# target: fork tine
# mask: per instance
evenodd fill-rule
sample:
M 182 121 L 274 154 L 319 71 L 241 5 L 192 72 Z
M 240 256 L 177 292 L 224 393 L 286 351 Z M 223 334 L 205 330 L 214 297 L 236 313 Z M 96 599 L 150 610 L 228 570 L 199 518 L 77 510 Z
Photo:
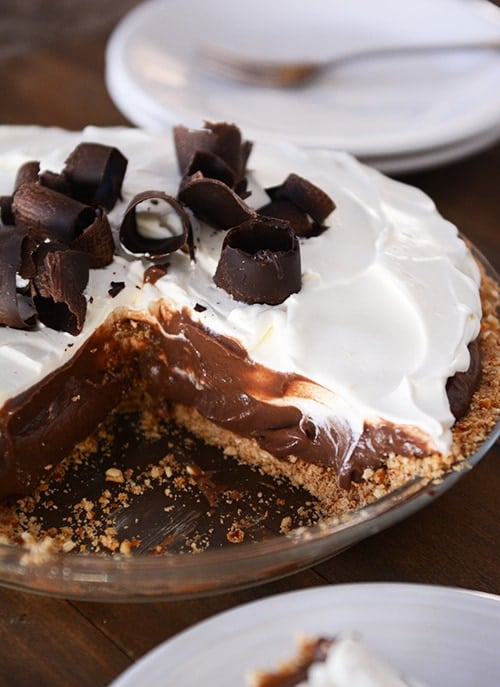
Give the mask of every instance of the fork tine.
M 212 73 L 229 79 L 252 85 L 271 87 L 291 87 L 299 85 L 316 75 L 319 66 L 313 63 L 285 63 L 266 61 L 256 61 L 226 53 L 218 49 L 210 48 L 203 48 L 200 52 L 202 66 Z

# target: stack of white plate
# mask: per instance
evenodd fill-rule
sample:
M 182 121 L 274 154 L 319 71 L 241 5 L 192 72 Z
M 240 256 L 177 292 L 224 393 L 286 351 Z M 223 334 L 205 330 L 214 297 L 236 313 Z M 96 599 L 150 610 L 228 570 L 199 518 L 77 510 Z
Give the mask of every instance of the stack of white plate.
M 293 654 L 298 637 L 330 637 L 354 635 L 397 672 L 406 676 L 408 687 L 425 684 L 437 687 L 498 687 L 500 666 L 498 639 L 500 623 L 500 597 L 469 590 L 413 584 L 357 583 L 324 586 L 280 594 L 242 605 L 212 617 L 182 632 L 150 652 L 118 678 L 110 687 L 134 687 L 141 685 L 188 687 L 210 684 L 220 687 L 236 687 L 246 684 L 244 676 L 257 669 L 272 670 Z M 358 674 L 351 683 L 362 684 Z M 374 677 L 366 684 L 375 684 L 379 681 Z
M 200 62 L 200 54 L 205 47 L 214 47 L 258 58 L 293 59 L 300 57 L 321 59 L 356 48 L 483 39 L 500 40 L 500 9 L 487 0 L 420 0 L 415 3 L 387 0 L 261 0 L 244 3 L 227 0 L 151 0 L 138 6 L 119 23 L 110 39 L 107 52 L 106 76 L 108 89 L 116 105 L 133 124 L 158 131 L 179 123 L 199 127 L 204 120 L 238 123 L 247 138 L 262 142 L 278 138 L 301 146 L 345 150 L 384 171 L 398 173 L 431 167 L 467 156 L 500 140 L 500 50 L 464 50 L 428 55 L 380 58 L 357 62 L 330 72 L 301 88 L 285 89 L 243 86 L 206 72 Z

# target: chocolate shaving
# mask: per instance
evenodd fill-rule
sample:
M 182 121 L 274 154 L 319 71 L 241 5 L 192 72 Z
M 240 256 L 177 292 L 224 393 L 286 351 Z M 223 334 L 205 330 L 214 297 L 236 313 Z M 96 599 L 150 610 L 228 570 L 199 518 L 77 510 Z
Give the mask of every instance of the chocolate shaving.
M 71 195 L 83 203 L 95 206 L 102 205 L 108 212 L 113 208 L 120 196 L 123 179 L 127 168 L 128 161 L 117 148 L 95 143 L 80 143 L 72 152 L 66 160 L 63 175 L 67 182 L 71 191 Z
M 28 161 L 22 165 L 18 170 L 14 184 L 14 192 L 21 186 L 25 183 L 36 182 L 39 177 L 40 166 L 38 161 Z
M 0 199 L 0 214 L 2 222 L 7 225 L 13 225 L 16 223 L 13 211 L 13 196 L 16 190 L 25 183 L 37 182 L 39 175 L 39 161 L 29 161 L 22 164 L 18 169 L 14 183 L 13 193 L 8 196 L 2 196 Z
M 33 182 L 22 184 L 14 194 L 12 209 L 16 224 L 25 227 L 40 241 L 47 239 L 60 241 L 69 244 L 94 222 L 96 214 L 94 209 L 74 199 Z
M 190 208 L 195 215 L 207 223 L 217 228 L 226 230 L 240 224 L 256 215 L 232 189 L 217 179 L 208 179 L 198 173 L 185 181 L 178 193 L 179 200 Z
M 195 154 L 199 151 L 210 153 L 214 153 L 215 141 L 212 134 L 209 130 L 192 130 L 182 125 L 178 125 L 173 128 L 174 143 L 179 171 L 181 176 L 185 176 L 188 172 Z
M 288 202 L 311 218 L 308 231 L 304 232 L 302 220 L 297 226 L 300 232 L 298 235 L 306 237 L 315 236 L 323 232 L 326 228 L 323 223 L 335 208 L 335 203 L 324 191 L 304 178 L 296 174 L 290 174 L 281 185 L 265 189 L 271 198 L 272 203 L 260 209 L 259 213 L 271 216 L 277 206 L 281 213 Z M 285 205 L 274 205 L 279 201 L 284 202 Z M 279 213 L 278 217 L 283 216 Z
M 289 221 L 293 228 L 297 237 L 308 237 L 312 235 L 313 227 L 310 219 L 308 215 L 288 200 L 274 200 L 259 209 L 257 214 L 284 220 Z
M 251 143 L 243 142 L 239 128 L 232 124 L 205 122 L 204 130 L 190 130 L 182 126 L 174 127 L 174 140 L 179 169 L 182 176 L 178 194 L 179 200 L 190 208 L 195 215 L 212 226 L 223 229 L 228 229 L 245 221 L 256 214 L 242 200 L 248 196 L 246 175 L 246 166 L 252 147 Z
M 36 263 L 36 275 L 32 281 L 33 300 L 41 322 L 54 329 L 68 332 L 74 335 L 79 334 L 82 330 L 85 318 L 87 304 L 83 292 L 87 284 L 89 275 L 89 259 L 85 253 L 68 249 L 66 245 L 53 242 L 40 244 L 35 257 Z
M 290 224 L 284 221 L 262 217 L 255 217 L 230 230 L 224 239 L 220 258 L 214 278 L 214 282 L 238 300 L 251 304 L 260 303 L 276 305 L 284 301 L 290 294 L 298 292 L 301 287 L 301 267 L 299 242 Z
M 160 191 L 146 191 L 135 196 L 129 204 L 125 212 L 120 228 L 120 242 L 127 251 L 138 256 L 145 256 L 152 260 L 161 260 L 173 252 L 187 246 L 192 260 L 194 260 L 194 246 L 191 222 L 187 213 L 180 203 L 174 198 Z M 136 210 L 137 206 L 146 201 L 162 200 L 172 207 L 180 219 L 182 226 L 182 233 L 159 239 L 148 238 L 140 234 L 137 224 Z
M 0 323 L 24 329 L 34 325 L 34 317 L 24 318 L 20 313 L 16 276 L 29 280 L 26 290 L 32 297 L 32 302 L 42 323 L 55 329 L 77 334 L 81 331 L 85 319 L 87 303 L 83 294 L 89 275 L 89 268 L 100 268 L 112 263 L 115 248 L 110 225 L 103 207 L 111 209 L 120 195 L 122 183 L 128 161 L 116 148 L 92 143 L 82 143 L 69 156 L 61 173 L 46 171 L 40 173 L 39 161 L 28 161 L 18 169 L 12 195 L 0 198 L 0 210 L 2 222 L 16 226 L 4 230 L 0 242 Z
M 194 155 L 187 171 L 186 178 L 191 177 L 199 171 L 205 177 L 212 179 L 216 179 L 220 181 L 231 188 L 233 188 L 235 181 L 235 174 L 231 167 L 224 162 L 221 158 L 211 153 L 201 151 L 197 151 Z
M 108 290 L 108 294 L 113 298 L 117 296 L 125 287 L 125 282 L 123 281 L 118 282 L 112 281 L 110 283 L 111 286 Z
M 22 245 L 21 262 L 19 272 L 20 277 L 27 280 L 32 279 L 36 276 L 36 265 L 35 256 L 39 243 L 31 236 L 27 233 Z
M 35 321 L 32 312 L 25 316 L 21 313 L 21 302 L 18 296 L 16 277 L 20 267 L 23 242 L 26 237 L 26 230 L 16 227 L 9 226 L 0 229 L 0 324 L 24 330 L 33 328 Z
M 191 130 L 183 126 L 174 127 L 174 141 L 180 173 L 183 178 L 190 175 L 197 171 L 202 171 L 206 177 L 206 169 L 197 166 L 201 159 L 206 161 L 208 154 L 213 158 L 219 158 L 222 164 L 231 171 L 232 175 L 231 189 L 245 192 L 246 184 L 241 184 L 245 176 L 247 162 L 252 149 L 252 143 L 242 140 L 240 129 L 235 124 L 205 122 L 203 130 Z M 198 155 L 198 163 L 195 160 Z M 217 174 L 215 178 L 221 178 Z M 200 158 L 201 153 L 204 158 Z
M 104 267 L 112 262 L 115 248 L 111 228 L 106 213 L 100 208 L 96 208 L 95 213 L 95 218 L 92 224 L 85 228 L 82 233 L 73 240 L 71 244 L 71 249 L 89 254 L 89 268 L 96 269 Z
M 214 152 L 220 157 L 234 170 L 236 182 L 240 180 L 245 176 L 247 163 L 253 147 L 251 142 L 242 140 L 241 131 L 236 125 L 222 122 L 214 123 L 206 122 L 204 126 L 213 133 L 217 140 Z
M 13 200 L 12 195 L 5 195 L 0 197 L 0 218 L 1 222 L 5 225 L 14 225 L 15 221 L 14 216 L 12 210 L 12 204 Z
M 71 191 L 66 177 L 62 174 L 49 171 L 43 171 L 39 176 L 38 180 L 41 185 L 66 195 L 71 195 Z

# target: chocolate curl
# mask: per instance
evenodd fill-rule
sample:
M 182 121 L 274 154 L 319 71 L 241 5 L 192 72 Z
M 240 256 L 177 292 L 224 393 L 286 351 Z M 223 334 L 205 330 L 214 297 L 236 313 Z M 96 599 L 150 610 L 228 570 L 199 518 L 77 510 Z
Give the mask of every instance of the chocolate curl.
M 28 234 L 27 233 L 22 245 L 21 262 L 19 272 L 20 277 L 27 280 L 33 279 L 36 275 L 36 261 L 35 257 L 39 244 L 37 240 Z
M 252 149 L 252 143 L 247 141 L 243 142 L 240 129 L 235 125 L 222 122 L 216 123 L 205 122 L 204 126 L 210 130 L 217 139 L 217 143 L 214 152 L 220 157 L 235 171 L 236 179 L 238 181 L 245 176 L 247 163 Z
M 16 224 L 27 228 L 40 241 L 47 239 L 60 241 L 69 244 L 89 226 L 94 222 L 96 214 L 94 209 L 60 193 L 32 182 L 23 184 L 14 194 L 12 209 Z
M 37 181 L 39 177 L 40 165 L 38 161 L 28 161 L 22 165 L 18 170 L 16 176 L 14 184 L 14 192 L 21 186 L 25 183 L 29 183 Z
M 1 222 L 5 225 L 11 225 L 15 224 L 14 216 L 12 210 L 12 205 L 13 199 L 12 195 L 5 195 L 0 197 L 0 218 Z
M 22 245 L 26 237 L 26 230 L 11 226 L 0 229 L 0 324 L 6 326 L 25 330 L 33 328 L 35 321 L 32 313 L 25 318 L 21 312 L 21 304 L 18 298 L 16 278 L 21 262 Z
M 173 252 L 187 246 L 192 260 L 194 260 L 194 247 L 191 221 L 186 211 L 176 199 L 160 191 L 147 191 L 138 194 L 131 200 L 125 212 L 120 228 L 120 242 L 127 251 L 138 256 L 144 256 L 154 261 L 160 261 Z M 179 234 L 159 239 L 146 238 L 140 234 L 137 224 L 136 209 L 138 205 L 149 200 L 163 200 L 174 209 L 181 221 L 183 231 Z
M 120 196 L 123 179 L 127 168 L 128 161 L 117 148 L 95 143 L 81 143 L 73 151 L 66 160 L 63 175 L 67 181 L 71 190 L 71 195 L 82 202 L 93 206 L 102 205 L 108 212 L 113 208 Z
M 273 212 L 279 212 L 278 217 L 283 216 L 287 202 L 300 210 L 312 219 L 306 232 L 303 232 L 303 223 L 301 222 L 298 235 L 306 237 L 315 236 L 323 232 L 327 228 L 322 224 L 335 208 L 335 203 L 324 191 L 304 178 L 296 174 L 290 174 L 281 185 L 266 189 L 272 201 L 269 205 L 259 209 L 259 213 L 274 217 Z M 292 216 L 294 210 L 289 209 Z M 279 206 L 274 204 L 280 201 Z
M 64 245 L 53 242 L 41 244 L 35 256 L 37 272 L 32 282 L 33 299 L 40 321 L 50 328 L 76 335 L 81 332 L 85 320 L 87 303 L 83 293 L 89 279 L 89 260 L 86 254 L 69 249 Z
M 186 179 L 195 175 L 198 171 L 206 178 L 216 179 L 220 181 L 231 188 L 233 188 L 235 181 L 235 175 L 233 170 L 219 157 L 211 153 L 201 151 L 197 151 L 194 155 L 187 171 Z
M 41 185 L 63 194 L 67 195 L 71 195 L 71 190 L 67 180 L 63 174 L 57 173 L 50 171 L 45 171 L 41 173 L 40 172 L 38 180 Z
M 185 181 L 179 190 L 178 197 L 180 201 L 189 207 L 196 216 L 214 227 L 226 230 L 240 224 L 254 216 L 255 214 L 232 189 L 217 179 L 208 179 L 203 177 L 200 172 Z
M 299 242 L 291 226 L 288 222 L 261 217 L 254 217 L 229 231 L 224 240 L 220 258 L 213 281 L 237 300 L 250 304 L 263 303 L 271 305 L 281 304 L 290 295 L 299 291 L 301 287 L 301 267 Z
M 0 214 L 2 222 L 7 225 L 11 225 L 15 224 L 15 220 L 12 208 L 13 202 L 13 195 L 18 188 L 25 183 L 36 182 L 39 176 L 39 161 L 28 161 L 20 166 L 17 172 L 14 184 L 13 194 L 9 196 L 2 196 L 0 199 Z
M 80 251 L 88 254 L 89 258 L 89 267 L 92 269 L 98 269 L 104 267 L 112 262 L 114 255 L 115 246 L 111 229 L 106 213 L 100 208 L 96 208 L 95 213 L 95 218 L 92 224 L 87 227 L 83 231 L 70 245 L 73 250 Z
M 191 130 L 182 126 L 173 127 L 174 141 L 180 173 L 184 177 L 197 171 L 204 171 L 200 168 L 193 168 L 193 163 L 197 153 L 203 153 L 218 157 L 233 173 L 233 182 L 230 186 L 234 189 L 239 188 L 241 182 L 245 176 L 247 162 L 253 146 L 250 142 L 242 142 L 240 129 L 235 124 L 205 122 L 203 130 Z
M 183 177 L 187 175 L 193 159 L 196 152 L 201 151 L 214 154 L 215 141 L 210 131 L 206 130 L 191 130 L 184 126 L 178 125 L 173 128 L 173 136 L 179 172 Z
M 291 202 L 286 200 L 275 200 L 264 206 L 258 210 L 258 214 L 287 221 L 291 224 L 297 237 L 308 237 L 312 236 L 313 226 L 310 219 L 306 213 L 301 210 Z

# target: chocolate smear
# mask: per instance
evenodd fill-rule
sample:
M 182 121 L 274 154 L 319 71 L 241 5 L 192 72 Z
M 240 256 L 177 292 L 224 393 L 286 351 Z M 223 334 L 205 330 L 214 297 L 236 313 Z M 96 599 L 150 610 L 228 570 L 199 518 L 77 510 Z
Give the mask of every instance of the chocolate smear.
M 54 242 L 40 244 L 35 256 L 37 272 L 32 284 L 33 299 L 40 321 L 51 328 L 77 335 L 82 330 L 85 319 L 87 305 L 83 292 L 87 284 L 89 275 L 89 257 L 84 253 L 69 249 L 65 245 Z
M 251 304 L 260 303 L 276 305 L 284 301 L 290 295 L 299 291 L 301 287 L 301 267 L 299 242 L 288 222 L 270 218 L 254 217 L 230 230 L 224 239 L 220 258 L 213 281 L 237 300 Z
M 275 217 L 272 213 L 278 210 L 278 217 L 283 216 L 284 209 L 290 204 L 304 213 L 311 219 L 308 230 L 304 231 L 303 221 L 296 226 L 301 236 L 307 237 L 319 235 L 326 229 L 323 223 L 335 208 L 335 203 L 323 190 L 306 179 L 296 174 L 290 174 L 281 185 L 265 189 L 271 198 L 272 203 L 260 209 L 259 213 Z
M 135 196 L 129 204 L 125 212 L 120 228 L 120 242 L 127 251 L 137 256 L 143 256 L 155 261 L 163 260 L 169 254 L 187 246 L 191 259 L 194 260 L 194 246 L 191 222 L 187 213 L 180 203 L 174 198 L 160 191 L 146 191 Z M 165 213 L 159 213 L 158 200 L 165 201 L 175 212 L 181 223 L 182 229 L 180 233 L 160 238 L 150 238 L 141 234 L 137 223 L 137 206 L 150 200 L 150 207 L 156 206 L 155 215 L 160 222 Z M 168 222 L 163 225 L 168 229 Z
M 143 280 L 145 284 L 146 283 L 154 284 L 160 279 L 166 275 L 168 270 L 168 264 L 153 264 L 148 267 L 144 272 Z
M 94 206 L 101 205 L 108 211 L 113 208 L 120 196 L 123 179 L 127 168 L 128 161 L 117 148 L 95 143 L 80 143 L 72 152 L 66 160 L 63 174 L 71 190 L 71 195 L 83 203 Z
M 25 227 L 39 240 L 57 240 L 69 244 L 89 226 L 94 222 L 96 214 L 93 208 L 65 195 L 42 186 L 37 183 L 23 183 L 14 194 L 12 209 L 16 224 Z
M 20 268 L 23 242 L 26 237 L 26 229 L 10 226 L 0 228 L 0 324 L 6 326 L 24 330 L 33 328 L 35 321 L 31 310 L 23 299 L 19 297 L 16 278 Z M 27 313 L 22 313 L 23 305 L 26 305 Z
M 233 190 L 219 180 L 206 178 L 199 172 L 183 182 L 178 194 L 179 200 L 190 208 L 193 213 L 202 220 L 215 227 L 225 230 L 238 225 L 256 215 Z

